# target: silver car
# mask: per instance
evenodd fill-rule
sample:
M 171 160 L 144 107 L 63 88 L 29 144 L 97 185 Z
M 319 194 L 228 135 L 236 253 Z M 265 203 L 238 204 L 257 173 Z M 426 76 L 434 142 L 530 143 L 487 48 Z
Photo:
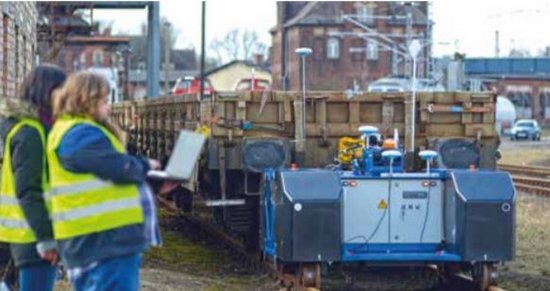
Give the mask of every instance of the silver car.
M 527 139 L 536 140 L 541 140 L 541 129 L 536 120 L 532 119 L 522 119 L 517 121 L 516 121 L 514 125 L 510 131 L 510 136 L 511 140 Z

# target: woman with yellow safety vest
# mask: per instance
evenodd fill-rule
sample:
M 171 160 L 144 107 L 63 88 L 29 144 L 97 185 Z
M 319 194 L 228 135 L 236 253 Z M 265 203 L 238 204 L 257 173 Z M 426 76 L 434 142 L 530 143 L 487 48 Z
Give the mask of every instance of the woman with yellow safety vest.
M 44 194 L 48 189 L 49 185 L 46 161 L 46 133 L 51 125 L 52 104 L 51 100 L 52 92 L 64 82 L 66 75 L 60 68 L 52 65 L 40 65 L 31 72 L 25 79 L 21 88 L 19 98 L 0 98 L 0 114 L 3 118 L 0 127 L 0 133 L 3 143 L 3 159 L 0 198 L 0 241 L 9 243 L 12 257 L 19 270 L 20 290 L 52 290 L 55 276 L 55 264 L 57 260 L 56 246 Z
M 127 154 L 124 145 L 124 135 L 120 129 L 109 121 L 110 107 L 108 100 L 110 90 L 108 82 L 102 76 L 89 72 L 82 71 L 70 75 L 54 100 L 54 116 L 56 120 L 49 134 L 47 153 L 50 175 L 51 188 L 46 197 L 51 204 L 51 218 L 60 256 L 68 271 L 69 278 L 76 290 L 139 290 L 139 275 L 140 257 L 146 246 L 144 223 L 144 212 L 140 200 L 139 185 L 145 181 L 148 169 L 160 167 L 157 161 L 144 159 Z

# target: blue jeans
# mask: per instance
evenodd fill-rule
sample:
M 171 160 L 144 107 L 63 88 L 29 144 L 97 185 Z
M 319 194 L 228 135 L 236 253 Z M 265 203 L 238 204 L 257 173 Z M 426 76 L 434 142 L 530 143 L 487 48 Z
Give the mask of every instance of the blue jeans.
M 91 269 L 84 272 L 76 278 L 70 278 L 75 291 L 98 291 L 102 290 L 133 291 L 139 290 L 139 272 L 141 257 L 140 253 L 133 255 L 100 261 L 98 265 Z
M 19 271 L 20 291 L 52 291 L 54 284 L 56 267 L 54 266 L 42 264 L 41 265 L 22 267 Z

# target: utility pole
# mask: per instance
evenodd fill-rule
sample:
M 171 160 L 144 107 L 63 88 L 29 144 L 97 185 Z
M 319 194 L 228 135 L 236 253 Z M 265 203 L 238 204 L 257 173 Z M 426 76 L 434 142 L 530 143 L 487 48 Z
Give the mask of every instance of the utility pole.
M 408 48 L 411 43 L 412 39 L 412 11 L 411 13 L 412 4 L 406 4 L 406 47 Z M 404 75 L 407 76 L 411 71 L 411 59 L 408 55 L 405 60 L 405 64 Z
M 496 58 L 500 57 L 500 53 L 499 36 L 499 30 L 496 30 L 495 33 L 495 56 Z
M 312 48 L 302 47 L 295 50 L 296 54 L 300 57 L 300 62 L 302 74 L 301 82 L 302 88 L 302 96 L 300 104 L 301 120 L 295 120 L 296 126 L 296 133 L 295 135 L 297 140 L 296 143 L 296 162 L 303 166 L 305 159 L 305 154 L 307 145 L 306 141 L 307 137 L 307 124 L 306 95 L 306 57 L 312 54 Z
M 126 100 L 131 100 L 129 92 L 129 73 L 130 69 L 129 60 L 130 53 L 132 52 L 130 47 L 126 47 L 123 51 L 124 63 L 124 81 L 125 79 L 124 88 L 124 95 Z
M 204 100 L 204 91 L 205 69 L 205 17 L 206 1 L 202 1 L 202 7 L 201 34 L 201 50 L 200 71 L 200 100 Z
M 170 75 L 169 77 L 170 69 L 169 67 L 170 63 L 170 49 L 171 51 L 170 42 L 170 29 L 171 25 L 170 22 L 166 21 L 165 23 L 164 21 L 164 42 L 165 48 L 164 46 L 165 51 L 164 74 L 164 87 L 165 95 L 169 95 L 170 93 Z
M 148 47 L 147 54 L 147 98 L 158 98 L 159 94 L 160 74 L 161 61 L 160 58 L 160 13 L 159 2 L 150 2 L 148 5 L 148 34 L 147 43 Z

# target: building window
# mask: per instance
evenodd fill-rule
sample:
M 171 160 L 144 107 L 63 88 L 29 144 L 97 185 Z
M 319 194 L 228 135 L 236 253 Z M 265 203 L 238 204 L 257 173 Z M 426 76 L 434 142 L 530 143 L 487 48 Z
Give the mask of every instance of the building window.
M 338 59 L 339 57 L 340 49 L 339 44 L 339 40 L 336 38 L 329 38 L 327 42 L 327 58 L 330 59 Z
M 367 60 L 377 60 L 378 58 L 378 45 L 376 40 L 369 40 L 367 44 L 367 49 L 366 56 Z
M 87 64 L 86 63 L 86 55 L 84 52 L 80 54 L 80 69 L 84 69 Z
M 368 24 L 374 24 L 373 9 L 373 7 L 365 5 L 361 5 L 357 7 L 356 15 L 357 13 L 358 19 L 359 21 Z
M 93 64 L 97 66 L 102 65 L 103 63 L 103 51 L 101 50 L 95 50 L 93 53 Z

